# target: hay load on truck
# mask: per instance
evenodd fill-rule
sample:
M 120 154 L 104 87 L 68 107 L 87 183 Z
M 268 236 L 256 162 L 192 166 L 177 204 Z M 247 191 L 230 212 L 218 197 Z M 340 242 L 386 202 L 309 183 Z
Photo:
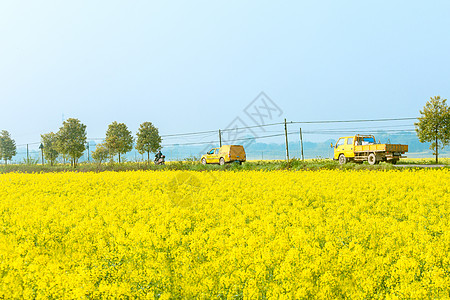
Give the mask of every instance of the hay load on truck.
M 334 154 L 333 159 L 339 161 L 340 164 L 344 164 L 348 162 L 352 162 L 361 163 L 367 160 L 370 165 L 374 165 L 384 161 L 389 163 L 396 164 L 400 158 L 405 158 L 407 157 L 402 155 L 408 151 L 408 145 L 396 144 L 386 144 L 376 143 L 375 137 L 372 135 L 356 135 L 354 136 L 342 137 L 337 141 L 335 145 L 331 145 L 334 149 Z

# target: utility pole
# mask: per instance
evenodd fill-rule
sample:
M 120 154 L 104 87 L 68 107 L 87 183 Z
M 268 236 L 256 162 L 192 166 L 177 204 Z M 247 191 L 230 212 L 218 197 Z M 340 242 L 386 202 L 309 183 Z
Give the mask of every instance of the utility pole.
M 27 164 L 29 164 L 29 152 L 28 143 L 27 146 Z
M 90 157 L 89 146 L 89 142 L 87 142 L 87 146 L 88 156 L 88 162 L 90 162 Z
M 221 148 L 222 146 L 222 140 L 221 131 L 219 128 L 219 142 Z
M 435 159 L 436 164 L 438 164 L 438 130 L 436 127 L 435 138 L 435 145 L 436 143 L 435 151 L 436 149 L 435 154 L 436 158 Z
M 39 147 L 40 150 L 41 148 L 41 153 L 42 163 L 42 167 L 44 164 L 44 158 L 43 151 L 44 147 L 42 143 L 41 143 Z
M 288 142 L 287 128 L 287 124 L 286 119 L 284 119 L 285 135 L 286 151 L 286 155 L 288 163 L 289 165 L 289 157 Z
M 300 137 L 301 153 L 302 160 L 304 160 L 304 155 L 303 146 L 302 135 L 302 131 L 301 127 L 299 131 Z

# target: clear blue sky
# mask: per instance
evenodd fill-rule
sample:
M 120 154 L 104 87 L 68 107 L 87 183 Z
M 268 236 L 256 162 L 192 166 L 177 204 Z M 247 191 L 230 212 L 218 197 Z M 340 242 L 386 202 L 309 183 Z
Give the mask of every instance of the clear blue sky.
M 87 125 L 89 137 L 103 137 L 111 121 L 125 122 L 134 133 L 142 122 L 151 120 L 165 134 L 225 128 L 236 116 L 243 116 L 243 109 L 263 90 L 283 111 L 282 118 L 295 121 L 310 120 L 415 117 L 430 96 L 439 95 L 448 99 L 450 94 L 450 1 L 151 1 L 31 1 L 13 0 L 0 2 L 0 129 L 9 130 L 18 144 L 39 141 L 39 134 L 58 130 L 63 116 L 78 118 Z

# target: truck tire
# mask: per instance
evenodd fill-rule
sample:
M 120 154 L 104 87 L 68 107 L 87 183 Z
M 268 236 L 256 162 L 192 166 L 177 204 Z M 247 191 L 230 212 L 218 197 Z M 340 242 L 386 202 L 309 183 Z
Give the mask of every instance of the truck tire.
M 224 165 L 225 163 L 225 162 L 224 158 L 220 158 L 219 163 L 220 165 Z
M 339 164 L 343 165 L 343 164 L 347 163 L 347 159 L 344 154 L 340 154 L 339 157 Z
M 206 160 L 204 157 L 201 161 L 202 164 L 205 165 L 206 165 Z
M 371 165 L 375 165 L 379 163 L 379 160 L 378 162 L 375 154 L 376 153 L 370 153 L 368 157 L 368 163 Z

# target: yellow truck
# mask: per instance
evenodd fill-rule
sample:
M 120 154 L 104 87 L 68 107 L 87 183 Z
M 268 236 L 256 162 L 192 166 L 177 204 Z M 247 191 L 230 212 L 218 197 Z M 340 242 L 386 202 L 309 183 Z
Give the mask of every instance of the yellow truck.
M 237 162 L 241 164 L 246 161 L 246 155 L 243 145 L 224 145 L 219 148 L 214 148 L 209 151 L 201 157 L 201 162 L 203 165 L 210 164 L 218 164 L 223 165 L 230 162 Z
M 334 149 L 334 155 L 333 159 L 339 161 L 340 164 L 344 164 L 351 161 L 358 163 L 367 161 L 371 166 L 383 161 L 396 164 L 400 158 L 407 158 L 401 155 L 408 151 L 408 145 L 396 144 L 383 144 L 377 143 L 373 135 L 357 135 L 353 136 L 342 137 L 332 146 Z

